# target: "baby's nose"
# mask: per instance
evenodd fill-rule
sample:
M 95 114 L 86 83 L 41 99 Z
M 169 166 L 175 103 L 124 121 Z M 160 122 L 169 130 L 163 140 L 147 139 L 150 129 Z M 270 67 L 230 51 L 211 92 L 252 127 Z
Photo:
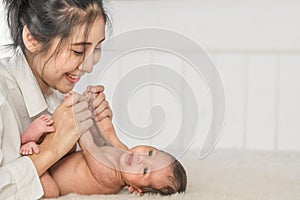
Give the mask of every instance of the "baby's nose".
M 139 164 L 143 164 L 141 163 L 145 162 L 145 158 L 146 156 L 142 154 L 138 154 L 137 157 L 137 163 Z

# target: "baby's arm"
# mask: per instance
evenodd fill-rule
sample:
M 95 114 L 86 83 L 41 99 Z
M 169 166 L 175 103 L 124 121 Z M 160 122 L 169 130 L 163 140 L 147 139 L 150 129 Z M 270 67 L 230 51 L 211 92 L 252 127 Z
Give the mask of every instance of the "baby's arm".
M 96 115 L 95 117 L 95 121 L 100 133 L 101 134 L 102 134 L 106 141 L 113 146 L 124 150 L 128 150 L 128 147 L 119 140 L 115 131 L 114 127 L 110 118 L 109 117 L 99 120 Z M 90 100 L 90 107 L 94 112 L 99 106 L 100 108 L 99 102 L 105 101 L 105 97 L 103 93 L 103 90 L 99 89 L 99 87 L 95 86 L 89 86 L 84 93 Z M 102 94 L 102 96 L 99 95 Z
M 39 149 L 36 143 L 41 138 L 43 134 L 53 132 L 55 131 L 55 128 L 51 125 L 53 124 L 53 120 L 52 118 L 45 115 L 41 115 L 41 116 L 34 120 L 27 128 L 21 136 L 21 143 L 22 145 L 20 149 L 20 153 L 23 155 L 26 155 L 34 153 L 39 153 Z
M 85 159 L 87 163 L 90 170 L 98 182 L 102 177 L 103 179 L 103 171 L 101 166 L 104 166 L 102 165 L 108 162 L 103 154 L 102 149 L 104 147 L 98 147 L 95 143 L 90 131 L 88 129 L 88 131 L 81 135 L 80 139 L 79 140 L 79 144 L 81 148 Z

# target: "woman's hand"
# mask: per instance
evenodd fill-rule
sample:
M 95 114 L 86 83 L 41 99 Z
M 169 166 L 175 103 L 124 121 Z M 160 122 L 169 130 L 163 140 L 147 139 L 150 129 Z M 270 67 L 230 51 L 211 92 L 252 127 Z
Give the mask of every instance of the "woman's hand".
M 36 168 L 39 175 L 43 175 L 42 174 L 57 161 L 65 155 L 75 145 L 79 138 L 81 134 L 88 130 L 92 126 L 93 122 L 91 118 L 92 115 L 90 110 L 88 109 L 88 105 L 87 98 L 83 96 L 76 94 L 72 94 L 67 98 L 63 102 L 55 111 L 53 115 L 54 125 L 56 130 L 53 134 L 48 134 L 40 145 L 40 154 L 34 154 L 30 156 Z
M 111 119 L 113 115 L 108 102 L 104 93 L 104 87 L 100 85 L 95 85 L 97 86 L 88 86 L 85 92 L 84 91 L 84 95 L 88 97 L 90 103 L 90 107 L 91 107 L 98 122 L 108 117 Z

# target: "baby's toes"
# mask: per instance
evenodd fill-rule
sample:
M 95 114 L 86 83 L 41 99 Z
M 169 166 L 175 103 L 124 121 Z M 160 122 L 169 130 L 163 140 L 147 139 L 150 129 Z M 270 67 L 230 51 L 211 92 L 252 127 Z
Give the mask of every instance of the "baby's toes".
M 44 121 L 46 121 L 48 117 L 46 115 L 42 115 L 38 118 Z
M 22 149 L 20 149 L 20 153 L 21 155 L 25 155 L 25 151 Z
M 24 155 L 28 155 L 29 153 L 29 152 L 26 148 L 23 152 Z
M 34 145 L 36 146 L 32 147 L 33 152 L 36 154 L 38 154 L 40 151 L 38 145 Z
M 48 126 L 47 125 L 46 130 L 45 132 L 50 133 L 55 131 L 55 128 L 52 126 Z
M 46 122 L 47 125 L 49 126 L 53 124 L 54 122 L 55 121 L 51 118 L 49 118 Z
M 33 152 L 31 147 L 29 150 L 28 148 L 27 155 L 32 155 Z

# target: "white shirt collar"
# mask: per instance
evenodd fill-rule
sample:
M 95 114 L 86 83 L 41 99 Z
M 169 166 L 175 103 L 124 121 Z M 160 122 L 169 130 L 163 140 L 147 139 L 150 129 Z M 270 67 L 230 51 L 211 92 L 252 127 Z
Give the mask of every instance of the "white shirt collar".
M 22 51 L 19 46 L 16 50 L 15 54 L 11 60 L 15 64 L 12 64 L 12 72 L 15 79 L 23 95 L 23 97 L 29 116 L 32 117 L 37 115 L 47 109 L 49 113 L 53 113 L 56 108 L 61 102 L 62 94 L 50 88 L 45 97 L 43 95 L 40 89 L 36 79 L 33 74 Z

